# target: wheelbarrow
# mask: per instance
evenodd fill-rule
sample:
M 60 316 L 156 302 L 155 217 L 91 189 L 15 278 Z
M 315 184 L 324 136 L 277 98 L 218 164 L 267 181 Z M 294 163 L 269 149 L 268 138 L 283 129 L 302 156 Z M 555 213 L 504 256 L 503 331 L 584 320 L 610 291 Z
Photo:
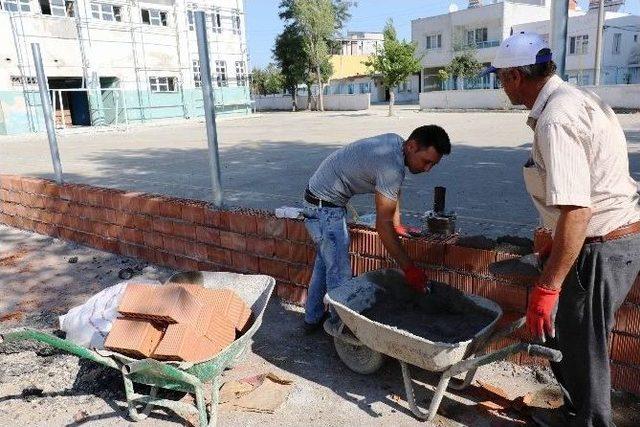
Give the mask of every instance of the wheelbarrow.
M 381 368 L 386 356 L 400 361 L 407 401 L 411 411 L 418 420 L 433 421 L 447 387 L 461 390 L 471 385 L 478 367 L 504 359 L 510 355 L 523 352 L 558 362 L 563 358 L 559 351 L 539 345 L 519 342 L 487 354 L 486 348 L 490 342 L 510 335 L 525 324 L 525 318 L 518 319 L 499 331 L 495 326 L 502 315 L 502 309 L 493 301 L 474 295 L 467 295 L 444 283 L 430 282 L 431 294 L 423 298 L 435 306 L 442 304 L 461 311 L 463 317 L 468 312 L 480 312 L 489 320 L 470 331 L 468 338 L 460 341 L 452 340 L 433 341 L 398 328 L 372 320 L 362 314 L 373 307 L 379 298 L 383 305 L 385 297 L 412 297 L 401 271 L 389 269 L 370 272 L 354 278 L 327 294 L 326 300 L 338 314 L 340 321 L 336 326 L 327 321 L 324 325 L 325 331 L 334 337 L 334 346 L 340 358 L 352 371 L 363 374 L 370 374 Z M 416 404 L 409 365 L 442 374 L 426 413 Z M 462 383 L 449 381 L 454 377 L 466 373 Z
M 248 275 L 220 272 L 193 272 L 176 273 L 166 282 L 199 284 L 208 288 L 226 288 L 234 290 L 251 308 L 255 318 L 249 330 L 212 358 L 196 362 L 162 362 L 152 359 L 137 360 L 116 352 L 90 349 L 48 333 L 26 328 L 0 333 L 0 343 L 24 340 L 32 340 L 42 342 L 61 350 L 120 371 L 123 377 L 129 415 L 133 421 L 140 421 L 147 418 L 153 406 L 165 407 L 179 413 L 189 412 L 197 414 L 200 426 L 215 426 L 217 418 L 217 407 L 219 400 L 220 376 L 225 369 L 233 366 L 235 361 L 251 350 L 252 337 L 260 327 L 267 304 L 276 282 L 272 277 L 263 275 Z M 195 394 L 195 404 L 157 397 L 158 388 Z M 204 393 L 206 383 L 211 383 L 211 403 L 207 412 Z M 134 384 L 142 384 L 150 386 L 150 394 L 141 394 L 134 391 Z

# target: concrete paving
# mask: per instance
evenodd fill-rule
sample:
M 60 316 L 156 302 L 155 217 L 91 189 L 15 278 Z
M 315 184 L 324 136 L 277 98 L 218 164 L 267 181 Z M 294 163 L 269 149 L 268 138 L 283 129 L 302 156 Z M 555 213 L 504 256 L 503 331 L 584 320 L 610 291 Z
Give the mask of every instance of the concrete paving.
M 230 205 L 269 209 L 285 205 L 299 205 L 301 195 L 311 174 L 327 155 L 341 146 L 360 138 L 393 131 L 405 137 L 416 127 L 426 124 L 437 124 L 447 129 L 453 143 L 452 153 L 428 175 L 409 176 L 405 183 L 402 205 L 409 221 L 417 223 L 424 212 L 432 207 L 433 186 L 442 185 L 448 187 L 447 208 L 458 212 L 461 232 L 494 236 L 505 234 L 529 236 L 537 221 L 534 209 L 524 189 L 521 168 L 528 156 L 533 132 L 525 125 L 527 112 L 419 112 L 417 106 L 398 106 L 398 117 L 386 117 L 386 106 L 375 106 L 364 112 L 331 112 L 265 113 L 246 118 L 227 119 L 219 121 L 220 154 L 225 202 Z M 120 130 L 90 128 L 72 129 L 60 132 L 59 142 L 65 180 L 124 189 L 154 192 L 196 199 L 211 200 L 206 138 L 203 120 L 145 124 Z M 15 137 L 0 137 L 0 172 L 52 177 L 52 169 L 46 134 Z M 631 170 L 635 179 L 640 181 L 640 113 L 617 115 L 628 137 Z M 372 197 L 357 197 L 354 203 L 360 213 L 373 212 Z

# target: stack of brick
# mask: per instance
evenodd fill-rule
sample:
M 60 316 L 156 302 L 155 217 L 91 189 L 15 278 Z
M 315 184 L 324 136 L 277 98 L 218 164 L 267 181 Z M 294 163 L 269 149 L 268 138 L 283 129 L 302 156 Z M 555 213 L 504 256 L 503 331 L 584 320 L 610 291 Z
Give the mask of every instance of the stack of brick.
M 296 304 L 304 304 L 315 255 L 315 250 L 301 221 L 277 218 L 269 213 L 249 210 L 214 210 L 202 202 L 74 184 L 56 185 L 53 181 L 0 174 L 0 223 L 76 242 L 99 249 L 182 270 L 225 271 L 268 274 L 276 279 L 278 297 Z M 429 278 L 451 284 L 465 292 L 478 294 L 497 301 L 505 311 L 503 323 L 524 315 L 530 282 L 521 278 L 496 278 L 489 275 L 488 266 L 493 261 L 511 258 L 517 255 L 458 246 L 456 237 L 446 238 L 429 236 L 402 240 L 411 258 L 428 272 Z M 640 394 L 640 359 L 640 281 L 639 279 L 617 315 L 611 352 L 614 386 Z M 351 226 L 351 261 L 354 274 L 394 266 L 374 229 Z M 525 356 L 516 356 L 512 360 L 521 363 L 538 363 L 542 361 Z M 527 337 L 523 331 L 515 337 L 507 338 L 493 348 Z M 538 246 L 544 233 L 539 231 L 535 236 Z
M 124 317 L 117 318 L 105 342 L 105 348 L 138 358 L 149 357 L 160 360 L 193 361 L 204 360 L 213 357 L 235 340 L 237 335 L 245 332 L 250 325 L 251 311 L 244 301 L 231 290 L 223 289 L 208 289 L 198 285 L 174 285 L 158 286 L 139 284 L 129 284 L 117 311 Z

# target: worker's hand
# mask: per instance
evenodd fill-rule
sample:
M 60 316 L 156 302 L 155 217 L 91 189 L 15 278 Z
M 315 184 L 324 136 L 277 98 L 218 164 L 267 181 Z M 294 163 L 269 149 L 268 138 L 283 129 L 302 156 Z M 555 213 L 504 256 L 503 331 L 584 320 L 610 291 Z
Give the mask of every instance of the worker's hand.
M 403 269 L 406 281 L 410 288 L 419 293 L 427 293 L 427 279 L 425 271 L 412 264 Z
M 409 227 L 402 224 L 394 226 L 396 233 L 400 236 L 406 237 L 410 237 L 415 235 L 419 235 L 421 230 L 419 228 L 415 227 Z
M 545 342 L 545 335 L 552 338 L 555 337 L 555 313 L 557 304 L 559 299 L 560 289 L 551 289 L 537 284 L 532 290 L 529 299 L 526 317 L 527 326 L 529 331 L 543 342 Z

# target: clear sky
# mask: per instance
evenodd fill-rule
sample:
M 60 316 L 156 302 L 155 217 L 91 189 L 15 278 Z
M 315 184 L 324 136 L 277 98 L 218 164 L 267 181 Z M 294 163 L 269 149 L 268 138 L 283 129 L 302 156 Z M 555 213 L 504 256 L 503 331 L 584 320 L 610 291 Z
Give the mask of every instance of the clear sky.
M 417 18 L 447 13 L 449 7 L 453 2 L 461 8 L 466 8 L 469 1 L 463 0 L 357 0 L 357 6 L 351 8 L 352 19 L 346 24 L 344 31 L 382 31 L 387 18 L 392 18 L 400 38 L 410 39 L 410 21 Z M 245 0 L 247 32 L 250 60 L 251 66 L 263 67 L 272 61 L 272 50 L 275 38 L 282 30 L 282 22 L 278 17 L 278 5 L 281 0 Z M 621 11 L 624 11 L 640 15 L 640 0 L 627 0 Z M 585 10 L 588 6 L 589 0 L 578 0 L 579 5 Z

